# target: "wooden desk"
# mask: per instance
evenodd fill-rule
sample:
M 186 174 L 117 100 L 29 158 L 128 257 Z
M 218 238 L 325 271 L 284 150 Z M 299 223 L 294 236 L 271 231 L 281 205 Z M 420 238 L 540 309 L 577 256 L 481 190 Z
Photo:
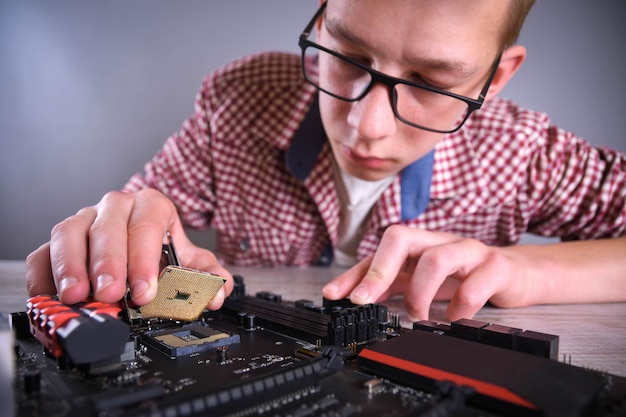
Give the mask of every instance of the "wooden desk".
M 607 371 L 616 375 L 626 376 L 626 303 L 609 303 L 603 304 L 554 305 L 538 306 L 509 310 L 485 307 L 474 318 L 479 320 L 513 327 L 560 335 L 560 354 L 574 365 Z M 231 268 L 232 274 L 239 274 L 244 277 L 248 294 L 254 294 L 258 291 L 270 291 L 282 295 L 284 300 L 309 299 L 321 305 L 321 287 L 337 274 L 339 270 L 330 268 L 240 268 Z M 24 283 L 24 263 L 17 261 L 0 261 L 0 312 L 24 311 L 27 294 Z M 436 321 L 447 322 L 445 315 L 446 304 L 437 302 L 432 306 L 430 318 Z M 399 312 L 403 325 L 410 326 L 403 312 L 402 300 L 396 299 L 384 303 L 391 311 Z

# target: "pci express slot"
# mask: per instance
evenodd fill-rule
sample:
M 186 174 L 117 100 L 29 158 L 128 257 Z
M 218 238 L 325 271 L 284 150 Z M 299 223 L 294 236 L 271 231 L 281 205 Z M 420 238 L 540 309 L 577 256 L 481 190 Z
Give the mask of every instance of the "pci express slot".
M 228 298 L 224 304 L 223 310 L 235 317 L 239 317 L 240 313 L 254 316 L 258 323 L 269 329 L 285 333 L 292 336 L 300 338 L 309 342 L 313 343 L 326 338 L 328 325 L 330 319 L 328 315 L 298 308 L 285 304 L 272 302 L 256 298 L 246 296 L 241 298 L 232 299 Z
M 221 416 L 233 414 L 240 415 L 253 415 L 260 414 L 258 408 L 263 409 L 262 405 L 269 402 L 274 403 L 281 400 L 287 402 L 292 399 L 312 393 L 318 389 L 320 379 L 325 376 L 328 372 L 332 372 L 333 360 L 323 356 L 312 360 L 294 364 L 287 368 L 231 385 L 209 393 L 197 396 L 182 398 L 178 397 L 174 400 L 166 400 L 159 404 L 155 404 L 149 412 L 134 410 L 129 414 L 124 414 L 125 417 L 151 417 L 156 415 L 177 417 L 188 416 Z

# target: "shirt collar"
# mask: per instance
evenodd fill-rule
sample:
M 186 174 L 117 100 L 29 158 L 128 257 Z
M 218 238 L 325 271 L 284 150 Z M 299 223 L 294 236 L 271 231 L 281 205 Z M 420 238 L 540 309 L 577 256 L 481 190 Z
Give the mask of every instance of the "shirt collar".
M 426 208 L 430 199 L 430 191 L 432 176 L 435 151 L 433 150 L 410 165 L 404 168 L 401 174 L 401 219 L 404 221 L 418 217 Z
M 324 130 L 319 109 L 317 96 L 313 101 L 307 113 L 295 133 L 290 146 L 286 153 L 285 158 L 286 164 L 288 168 L 296 178 L 303 182 L 311 172 L 326 141 L 326 134 Z
M 304 182 L 312 170 L 327 139 L 320 115 L 317 97 L 312 103 L 308 112 L 294 135 L 293 139 L 285 157 L 287 167 L 297 179 Z M 435 152 L 431 151 L 426 155 L 405 168 L 401 174 L 401 220 L 408 220 L 419 216 L 427 207 L 430 195 L 430 187 L 432 176 L 434 157 Z

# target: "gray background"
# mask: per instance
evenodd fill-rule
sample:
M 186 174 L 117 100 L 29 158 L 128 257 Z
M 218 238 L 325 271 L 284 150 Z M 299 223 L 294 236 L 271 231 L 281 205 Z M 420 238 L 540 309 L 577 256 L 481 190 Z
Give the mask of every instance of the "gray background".
M 0 0 L 0 215 L 0 259 L 21 259 L 49 237 L 51 226 L 85 206 L 97 202 L 106 191 L 121 188 L 127 178 L 143 166 L 192 111 L 194 97 L 203 76 L 224 63 L 248 53 L 269 50 L 297 51 L 297 36 L 317 7 L 316 0 L 228 0 L 222 1 L 172 0 Z M 521 41 L 529 49 L 529 59 L 502 95 L 516 100 L 522 105 L 550 112 L 554 121 L 599 145 L 606 145 L 626 151 L 626 141 L 620 132 L 626 116 L 626 85 L 624 77 L 626 26 L 623 22 L 625 15 L 621 0 L 581 0 L 559 1 L 539 0 L 528 19 Z M 194 235 L 198 242 L 208 242 L 204 236 Z

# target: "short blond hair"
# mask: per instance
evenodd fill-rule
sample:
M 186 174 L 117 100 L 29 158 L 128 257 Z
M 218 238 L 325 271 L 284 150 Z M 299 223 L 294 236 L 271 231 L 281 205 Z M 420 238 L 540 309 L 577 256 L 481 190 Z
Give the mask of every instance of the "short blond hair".
M 513 45 L 517 42 L 520 33 L 525 20 L 536 0 L 510 0 L 511 4 L 509 8 L 507 18 L 503 27 L 500 47 L 503 50 Z

